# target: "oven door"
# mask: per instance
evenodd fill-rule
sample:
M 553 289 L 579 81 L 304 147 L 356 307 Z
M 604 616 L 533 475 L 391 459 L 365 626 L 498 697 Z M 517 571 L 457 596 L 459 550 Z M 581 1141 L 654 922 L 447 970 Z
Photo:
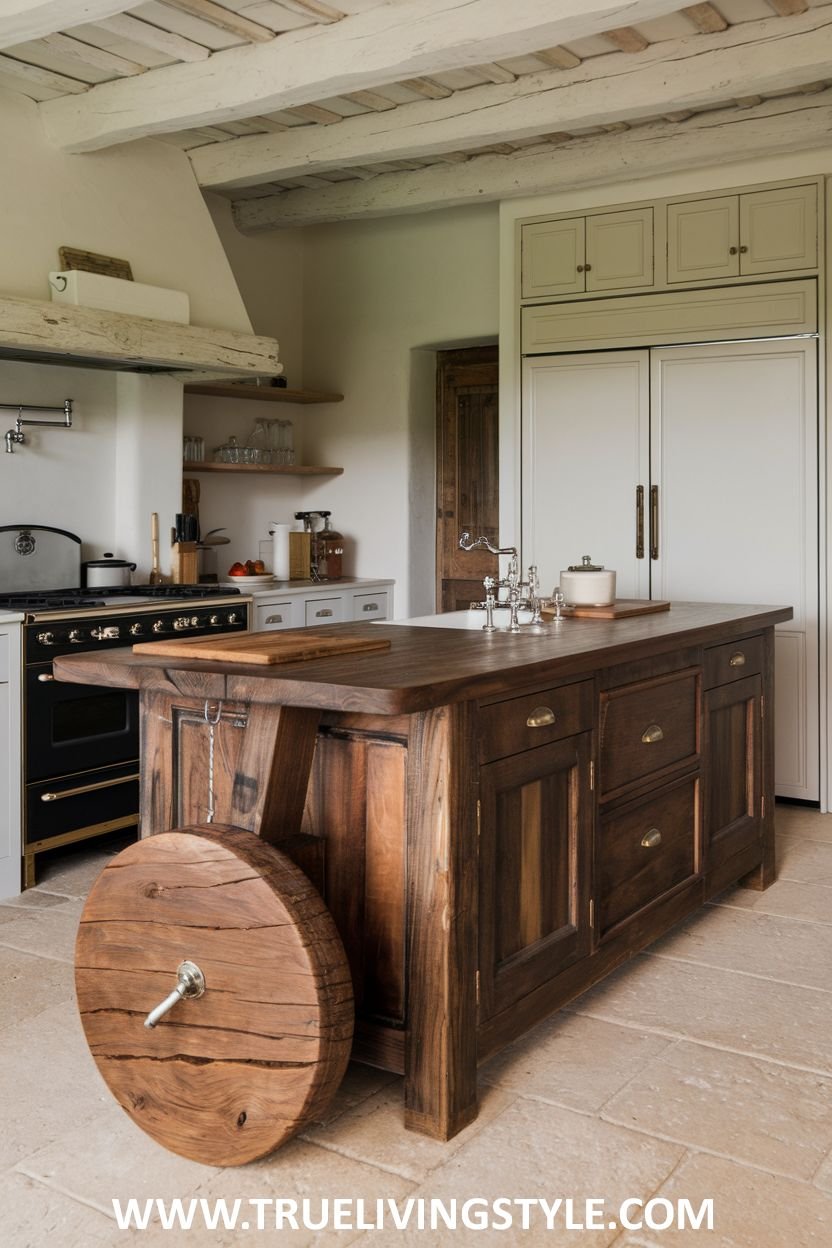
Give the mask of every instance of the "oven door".
M 64 683 L 54 680 L 51 664 L 38 664 L 27 667 L 25 720 L 27 782 L 74 774 L 139 759 L 138 697 L 135 691 Z

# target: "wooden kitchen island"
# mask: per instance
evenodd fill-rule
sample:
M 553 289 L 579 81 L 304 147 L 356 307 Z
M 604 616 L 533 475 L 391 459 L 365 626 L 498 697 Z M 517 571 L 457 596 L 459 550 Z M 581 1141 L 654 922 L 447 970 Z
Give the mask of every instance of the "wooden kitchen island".
M 165 658 L 123 650 L 57 658 L 53 670 L 61 680 L 137 689 L 142 703 L 142 837 L 207 820 L 209 759 L 207 718 L 216 719 L 214 759 L 215 821 L 255 832 L 295 860 L 316 882 L 337 925 L 352 970 L 356 1015 L 354 1057 L 405 1074 L 405 1125 L 443 1140 L 452 1136 L 477 1115 L 476 1065 L 597 980 L 735 880 L 761 890 L 773 880 L 773 627 L 793 615 L 789 608 L 674 603 L 669 612 L 613 621 L 571 619 L 515 635 L 400 625 L 373 625 L 373 634 L 390 638 L 390 650 L 269 667 Z M 334 636 L 366 635 L 364 624 L 314 630 Z

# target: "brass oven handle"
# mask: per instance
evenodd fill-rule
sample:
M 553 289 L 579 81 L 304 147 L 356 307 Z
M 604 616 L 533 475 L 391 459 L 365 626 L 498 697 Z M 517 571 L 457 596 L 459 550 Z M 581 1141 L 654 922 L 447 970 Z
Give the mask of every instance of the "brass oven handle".
M 556 718 L 555 714 L 551 708 L 544 706 L 539 706 L 534 709 L 528 717 L 526 723 L 527 727 L 534 728 L 549 726 L 556 722 Z
M 37 678 L 39 682 L 44 683 L 49 682 L 53 682 L 55 679 L 54 675 L 50 673 L 40 673 Z
M 176 1005 L 182 999 L 196 999 L 202 996 L 206 987 L 204 974 L 195 963 L 188 961 L 183 961 L 177 969 L 177 984 L 172 992 L 148 1014 L 144 1021 L 144 1026 L 151 1029 L 155 1027 L 158 1021 Z
M 662 834 L 658 828 L 652 826 L 641 839 L 640 845 L 645 848 L 653 848 L 658 846 L 662 840 Z
M 650 557 L 655 560 L 659 558 L 659 488 L 656 484 L 651 487 L 651 509 L 650 526 L 651 530 L 650 541 Z
M 730 656 L 729 663 L 730 667 L 740 667 L 745 665 L 746 661 L 746 656 L 741 650 L 737 650 Z
M 139 773 L 134 773 L 123 777 L 76 787 L 72 789 L 59 792 L 49 792 L 41 794 L 41 802 L 47 802 L 56 801 L 90 792 L 96 791 L 139 780 Z
M 639 484 L 636 488 L 636 558 L 640 559 L 644 558 L 644 486 Z
M 664 736 L 663 729 L 657 724 L 651 724 L 643 732 L 641 738 L 641 742 L 645 744 L 651 744 L 663 740 Z

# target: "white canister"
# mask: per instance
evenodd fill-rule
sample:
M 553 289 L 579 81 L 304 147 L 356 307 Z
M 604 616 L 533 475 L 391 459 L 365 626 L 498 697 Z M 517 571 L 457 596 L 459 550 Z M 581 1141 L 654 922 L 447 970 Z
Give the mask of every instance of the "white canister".
M 272 522 L 273 538 L 273 574 L 277 579 L 288 581 L 290 577 L 290 539 L 289 535 L 292 527 L 289 523 L 280 523 Z
M 616 573 L 592 562 L 591 556 L 584 555 L 579 565 L 572 565 L 560 573 L 560 589 L 567 605 L 589 605 L 606 606 L 615 602 Z

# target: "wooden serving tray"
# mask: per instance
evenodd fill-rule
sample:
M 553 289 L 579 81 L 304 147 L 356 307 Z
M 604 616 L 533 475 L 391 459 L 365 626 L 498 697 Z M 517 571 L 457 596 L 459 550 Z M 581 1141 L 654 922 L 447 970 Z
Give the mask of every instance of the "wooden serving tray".
M 601 606 L 565 606 L 562 610 L 562 614 L 571 618 L 619 619 L 669 610 L 671 602 L 660 600 L 617 600 L 612 604 Z M 541 610 L 543 615 L 553 617 L 555 613 L 554 608 L 545 607 Z
M 170 658 L 207 660 L 214 662 L 271 665 L 326 657 L 348 653 L 390 650 L 391 641 L 382 637 L 353 637 L 319 636 L 316 627 L 289 633 L 268 631 L 255 633 L 236 633 L 196 639 L 178 639 L 134 644 L 132 652 Z

